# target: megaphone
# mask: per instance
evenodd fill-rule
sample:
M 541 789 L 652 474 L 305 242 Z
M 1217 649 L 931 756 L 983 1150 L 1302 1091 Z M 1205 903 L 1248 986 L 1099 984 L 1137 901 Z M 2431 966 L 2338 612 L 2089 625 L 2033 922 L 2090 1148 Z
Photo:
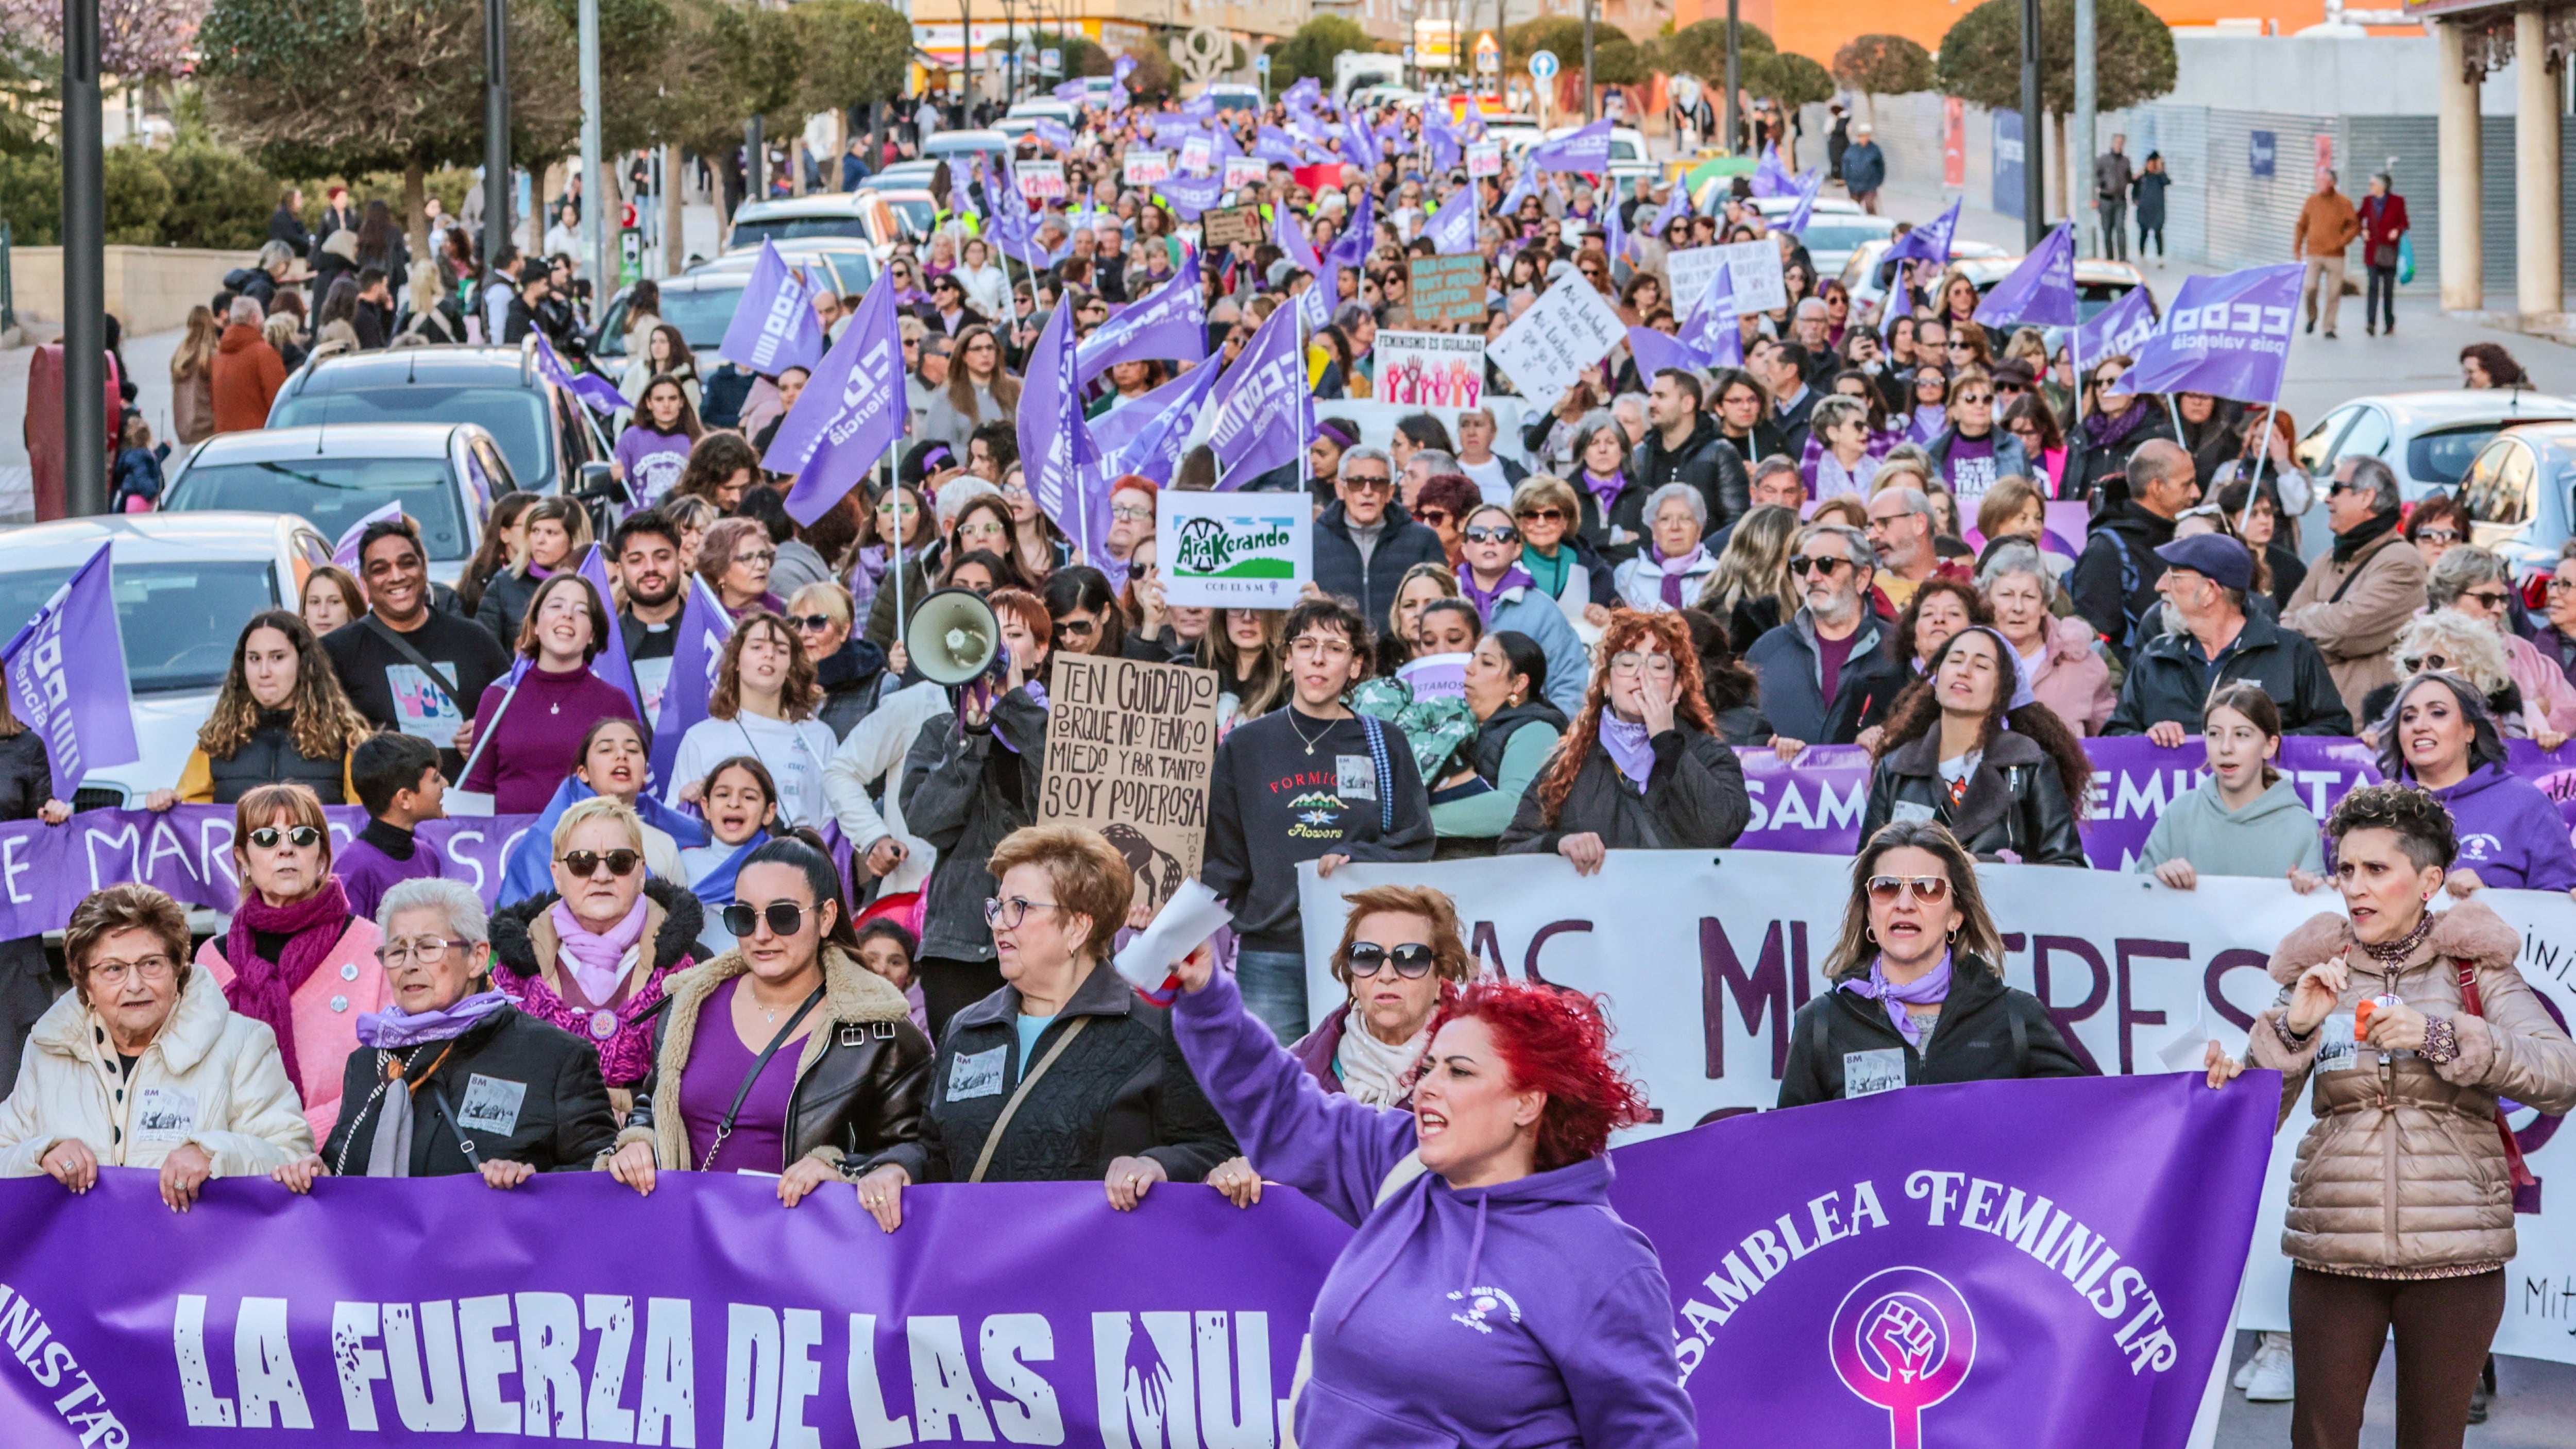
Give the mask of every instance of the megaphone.
M 945 686 L 963 685 L 985 674 L 1000 656 L 1002 648 L 998 616 L 983 597 L 965 588 L 944 588 L 925 597 L 915 610 L 903 637 L 911 663 L 928 679 Z

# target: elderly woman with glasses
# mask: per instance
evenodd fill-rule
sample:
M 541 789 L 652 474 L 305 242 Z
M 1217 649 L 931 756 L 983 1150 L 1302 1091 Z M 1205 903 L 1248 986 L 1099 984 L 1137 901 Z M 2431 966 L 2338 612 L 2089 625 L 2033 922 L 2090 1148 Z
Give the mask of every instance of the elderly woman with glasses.
M 1575 528 L 1581 516 L 1575 490 L 1561 479 L 1542 474 L 1524 479 L 1513 488 L 1510 507 L 1523 542 L 1520 564 L 1543 594 L 1554 600 L 1587 648 L 1596 641 L 1610 620 L 1610 606 L 1618 600 L 1614 568 Z
M 258 1175 L 311 1153 L 314 1138 L 270 1027 L 230 1008 L 211 974 L 187 965 L 188 927 L 184 910 L 163 892 L 141 884 L 120 884 L 92 893 L 75 908 L 64 930 L 65 959 L 73 990 L 55 1001 L 31 1032 L 12 1091 L 0 1108 L 0 1177 L 51 1176 L 77 1194 L 91 1189 L 102 1165 L 159 1169 L 161 1198 L 174 1210 L 187 1210 L 209 1177 Z
M 2528 733 L 2544 750 L 2551 750 L 2576 731 L 2576 684 L 2571 684 L 2557 661 L 2514 629 L 2510 618 L 2515 597 L 2510 569 L 2498 555 L 2481 546 L 2464 544 L 2447 550 L 2432 566 L 2427 583 L 2427 609 L 2451 609 L 2493 630 L 2504 647 L 2508 671 L 2522 698 L 2522 719 Z
M 1972 858 L 1946 826 L 1933 821 L 1895 822 L 1875 831 L 1854 861 L 1851 892 L 1840 936 L 1825 966 L 1833 988 L 1798 1010 L 1777 1104 L 1783 1108 L 1861 1096 L 1913 1085 L 2095 1074 L 2069 1048 L 2040 1000 L 2003 982 L 2003 938 L 1985 908 Z
M 1112 941 L 1136 894 L 1127 860 L 1095 831 L 1053 824 L 1016 830 L 990 853 L 996 894 L 982 904 L 1005 984 L 953 1018 L 943 1035 L 917 1138 L 889 1146 L 859 1167 L 858 1198 L 887 1233 L 902 1223 L 902 1189 L 916 1182 L 1103 1181 L 1111 1207 L 1128 1212 L 1159 1182 L 1197 1183 L 1236 1152 L 1234 1142 L 1182 1057 L 1166 1009 L 1139 995 L 1108 961 Z
M 1707 506 L 1704 495 L 1691 484 L 1676 482 L 1663 485 L 1649 496 L 1643 514 L 1650 540 L 1635 557 L 1619 565 L 1614 578 L 1624 606 L 1647 612 L 1678 610 L 1697 599 L 1717 561 L 1704 545 Z
M 778 555 L 763 524 L 748 518 L 735 517 L 719 519 L 704 531 L 693 563 L 696 571 L 716 593 L 729 615 L 738 620 L 757 610 L 783 614 L 785 602 L 769 591 L 769 577 Z
M 321 1150 L 273 1170 L 271 1177 L 299 1194 L 321 1176 L 421 1177 L 477 1174 L 496 1189 L 516 1187 L 540 1171 L 586 1170 L 613 1139 L 615 1127 L 597 1053 L 587 1041 L 523 1013 L 491 985 L 487 916 L 475 891 L 457 880 L 423 879 L 399 883 L 386 893 L 377 915 L 384 942 L 378 953 L 391 983 L 393 1002 L 358 1019 L 358 1046 L 343 1064 L 342 1099 L 348 1105 Z

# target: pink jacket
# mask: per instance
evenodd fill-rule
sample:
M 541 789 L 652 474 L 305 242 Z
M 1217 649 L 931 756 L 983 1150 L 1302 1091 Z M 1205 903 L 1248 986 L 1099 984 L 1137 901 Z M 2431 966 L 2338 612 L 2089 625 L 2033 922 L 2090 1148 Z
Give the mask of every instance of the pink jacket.
M 2031 674 L 2031 687 L 2039 702 L 2048 706 L 2079 735 L 2089 736 L 2099 734 L 2113 711 L 2117 698 L 2110 686 L 2108 664 L 2090 648 L 2096 635 L 2081 616 L 2052 620 L 2043 635 L 2047 645 Z
M 382 939 L 377 925 L 362 917 L 353 917 L 323 965 L 291 995 L 297 1061 L 305 1080 L 295 1083 L 317 1143 L 326 1140 L 337 1117 L 344 1070 L 349 1055 L 357 1049 L 356 1020 L 360 1014 L 385 1010 L 392 1002 L 392 993 L 376 954 Z M 195 963 L 209 972 L 218 986 L 229 988 L 236 974 L 221 954 L 222 935 L 204 941 Z
M 2556 661 L 2531 641 L 2508 630 L 2503 631 L 2509 673 L 2524 701 L 2526 722 L 2545 722 L 2550 731 L 2561 736 L 2576 736 L 2576 685 L 2571 685 Z

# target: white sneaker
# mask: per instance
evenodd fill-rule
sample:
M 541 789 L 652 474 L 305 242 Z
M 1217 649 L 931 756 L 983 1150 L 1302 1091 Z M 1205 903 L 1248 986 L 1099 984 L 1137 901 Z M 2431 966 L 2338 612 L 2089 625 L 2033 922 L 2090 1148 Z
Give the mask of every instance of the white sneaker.
M 2243 1386 L 2249 1402 L 2287 1402 L 2294 1398 L 2293 1360 L 2288 1335 L 2266 1333 L 2249 1365 Z

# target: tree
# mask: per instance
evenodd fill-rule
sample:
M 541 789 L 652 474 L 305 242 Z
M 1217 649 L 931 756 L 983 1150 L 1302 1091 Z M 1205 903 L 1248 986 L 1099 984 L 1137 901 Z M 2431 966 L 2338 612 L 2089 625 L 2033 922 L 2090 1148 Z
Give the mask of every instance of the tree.
M 1655 62 L 1669 74 L 1689 74 L 1722 88 L 1725 71 L 1726 27 L 1724 20 L 1701 20 L 1660 39 L 1654 47 Z M 1758 26 L 1738 23 L 1740 74 L 1750 75 L 1757 55 L 1766 56 L 1775 52 L 1774 41 Z
M 206 12 L 206 0 L 99 0 L 101 67 L 106 74 L 129 80 L 167 80 L 182 73 L 190 56 L 193 39 Z M 17 44 L 32 42 L 59 66 L 63 12 L 60 0 L 0 0 L 0 26 Z
M 2176 81 L 2176 54 L 2168 26 L 2137 0 L 2096 0 L 2096 108 L 2105 112 L 2129 109 L 2171 92 Z M 1988 109 L 2016 109 L 2021 105 L 2019 0 L 1987 0 L 1961 18 L 1943 38 L 1934 67 L 1939 90 Z M 2043 109 L 2061 117 L 2073 109 L 2073 0 L 2043 0 L 2041 22 L 2041 72 Z
M 867 0 L 804 0 L 787 12 L 800 43 L 802 69 L 799 108 L 809 113 L 839 112 L 895 98 L 904 86 L 911 45 L 911 25 L 892 7 Z
M 1139 101 L 1151 103 L 1173 94 L 1176 83 L 1176 73 L 1167 51 L 1160 47 L 1149 45 L 1141 49 L 1124 51 L 1123 55 L 1136 63 L 1125 84 L 1133 97 Z M 1330 62 L 1327 57 L 1321 82 L 1328 87 L 1331 81 Z M 1284 84 L 1278 77 L 1274 72 L 1274 84 Z
M 793 113 L 804 60 L 798 26 L 784 9 L 771 9 L 756 0 L 724 0 L 715 7 L 714 41 L 720 71 L 731 93 L 737 115 L 762 117 L 768 135 L 801 128 L 803 117 Z
M 1743 67 L 1745 87 L 1758 96 L 1773 100 L 1790 109 L 1831 100 L 1835 92 L 1834 80 L 1822 64 L 1808 57 L 1794 53 L 1775 53 L 1762 57 L 1758 65 L 1747 64 Z
M 1871 121 L 1875 122 L 1875 96 L 1879 94 L 1899 95 L 1934 89 L 1937 80 L 1931 55 L 1918 43 L 1901 35 L 1876 34 L 1860 36 L 1843 46 L 1834 57 L 1832 73 L 1836 80 L 1863 95 Z
M 1272 58 L 1271 85 L 1281 91 L 1302 79 L 1313 78 L 1329 91 L 1334 82 L 1334 56 L 1346 51 L 1373 53 L 1377 46 L 1358 23 L 1340 16 L 1317 16 L 1298 29 L 1292 36 L 1269 51 Z

